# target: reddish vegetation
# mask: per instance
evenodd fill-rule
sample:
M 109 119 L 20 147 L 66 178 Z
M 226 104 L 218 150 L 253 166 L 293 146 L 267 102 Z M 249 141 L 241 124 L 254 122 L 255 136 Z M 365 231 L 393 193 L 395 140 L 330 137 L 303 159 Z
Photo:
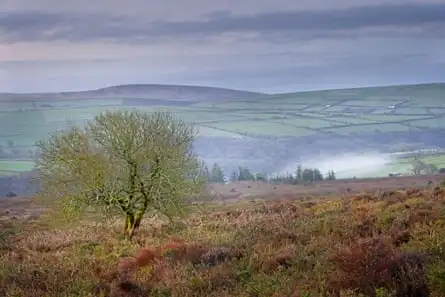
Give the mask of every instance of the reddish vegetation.
M 445 230 L 445 190 L 430 184 L 429 188 L 419 189 L 409 187 L 404 190 L 391 189 L 360 193 L 321 198 L 294 195 L 292 200 L 250 201 L 214 207 L 219 211 L 192 214 L 184 225 L 172 227 L 157 221 L 155 228 L 147 224 L 135 237 L 133 242 L 119 240 L 109 226 L 94 231 L 85 227 L 67 231 L 38 230 L 9 238 L 0 251 L 0 279 L 0 295 L 33 297 L 54 296 L 94 296 L 117 297 L 123 296 L 212 297 L 254 296 L 263 297 L 302 297 L 335 296 L 361 296 L 436 297 L 445 296 L 445 255 L 443 249 Z M 381 288 L 396 295 L 376 294 Z M 134 251 L 133 256 L 128 258 L 128 251 Z M 74 287 L 69 284 L 76 280 Z
M 151 249 L 141 248 L 135 257 L 136 261 L 135 261 L 137 266 L 141 267 L 146 266 L 154 262 L 158 257 L 157 251 L 153 249 Z
M 336 264 L 336 269 L 332 274 L 331 278 L 328 282 L 328 291 L 332 297 L 340 297 L 340 290 L 350 289 L 354 289 L 366 296 L 375 297 L 377 288 L 385 288 L 391 291 L 395 291 L 397 297 L 407 296 L 418 297 L 425 297 L 429 296 L 429 291 L 427 285 L 427 280 L 424 269 L 426 257 L 422 254 L 397 251 L 393 243 L 395 239 L 388 237 L 375 237 L 362 239 L 349 245 L 340 247 L 338 251 L 329 259 Z
M 334 263 L 336 267 L 327 283 L 327 293 L 333 297 L 339 297 L 342 290 L 350 289 L 370 297 L 376 297 L 376 288 L 385 288 L 396 293 L 395 297 L 429 297 L 429 292 L 424 267 L 427 258 L 423 254 L 402 252 L 396 249 L 401 245 L 410 241 L 411 235 L 409 230 L 399 230 L 395 229 L 388 235 L 375 235 L 371 230 L 376 222 L 364 219 L 362 223 L 358 225 L 358 231 L 354 232 L 355 240 L 348 244 L 341 245 L 331 256 L 330 261 Z M 213 275 L 212 282 L 218 281 L 222 282 L 233 276 L 230 269 L 222 269 L 220 264 L 229 260 L 236 254 L 228 248 L 208 248 L 195 244 L 188 244 L 178 238 L 173 238 L 170 243 L 154 249 L 141 248 L 133 258 L 124 258 L 119 262 L 118 269 L 121 273 L 119 280 L 121 286 L 114 286 L 114 290 L 121 289 L 122 284 L 127 284 L 127 289 L 137 287 L 131 287 L 127 278 L 121 276 L 130 271 L 135 272 L 138 268 L 154 264 L 159 279 L 164 268 L 163 261 L 183 262 L 185 261 L 194 264 L 202 263 L 215 267 L 205 271 L 206 276 Z M 277 252 L 263 263 L 262 270 L 266 272 L 291 267 L 297 250 L 293 248 L 288 248 Z M 274 202 L 262 211 L 269 213 L 282 213 L 285 202 Z M 285 210 L 292 213 L 298 213 L 297 208 L 289 207 Z M 292 296 L 302 296 L 298 289 Z M 243 253 L 239 252 L 237 257 L 242 257 Z M 234 216 L 230 211 L 226 216 Z M 412 190 L 411 195 L 419 192 Z M 238 218 L 243 213 L 237 213 Z M 223 278 L 219 273 L 223 273 Z
M 167 262 L 175 264 L 175 263 L 188 262 L 192 264 L 203 264 L 211 268 L 205 273 L 208 275 L 214 275 L 215 272 L 219 274 L 220 272 L 227 273 L 222 271 L 219 264 L 229 261 L 238 255 L 229 248 L 219 247 L 207 247 L 197 244 L 187 244 L 183 239 L 176 237 L 172 237 L 170 243 L 154 248 L 142 248 L 132 257 L 120 258 L 117 268 L 117 273 L 112 275 L 113 281 L 111 287 L 111 296 L 128 296 L 118 294 L 129 294 L 129 291 L 135 292 L 135 290 L 139 292 L 140 288 L 134 284 L 131 284 L 130 279 L 132 274 L 136 273 L 138 269 L 148 266 L 154 266 L 153 280 L 160 279 L 165 272 Z M 146 287 L 145 293 L 149 293 Z

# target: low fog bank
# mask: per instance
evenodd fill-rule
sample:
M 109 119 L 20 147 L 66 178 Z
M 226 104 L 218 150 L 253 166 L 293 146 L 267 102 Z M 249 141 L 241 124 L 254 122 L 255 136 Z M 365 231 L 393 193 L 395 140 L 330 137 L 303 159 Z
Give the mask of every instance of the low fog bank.
M 228 175 L 239 166 L 250 168 L 253 172 L 264 172 L 273 176 L 280 175 L 285 175 L 290 173 L 294 174 L 297 168 L 297 166 L 301 164 L 303 168 L 317 168 L 326 176 L 332 169 L 336 174 L 337 178 L 350 178 L 355 177 L 360 178 L 386 176 L 390 173 L 391 168 L 389 165 L 396 159 L 395 155 L 373 152 L 371 153 L 344 153 L 332 154 L 316 157 L 315 156 L 302 158 L 296 161 L 295 160 L 286 162 L 286 164 L 279 166 L 278 163 L 259 161 L 261 160 L 246 160 L 240 159 L 236 160 L 218 159 L 203 159 L 209 166 L 213 163 L 217 163 L 223 168 L 224 172 Z
M 350 178 L 354 177 L 361 178 L 367 177 L 386 176 L 390 173 L 388 170 L 388 165 L 394 161 L 395 157 L 388 154 L 384 154 L 376 152 L 367 152 L 365 153 L 344 153 L 340 154 L 315 157 L 310 158 L 291 163 L 281 170 L 280 173 L 294 173 L 297 166 L 300 164 L 305 168 L 318 168 L 322 173 L 326 175 L 328 171 L 333 170 L 338 178 Z
M 319 134 L 302 137 L 262 137 L 258 136 L 238 138 L 201 136 L 197 138 L 193 146 L 194 152 L 209 164 L 218 163 L 227 175 L 240 166 L 247 167 L 254 172 L 267 173 L 271 175 L 276 174 L 294 173 L 298 164 L 319 169 L 323 172 L 334 170 L 339 178 L 358 177 L 371 177 L 386 176 L 393 171 L 405 170 L 396 165 L 387 166 L 401 154 L 413 152 L 427 148 L 445 148 L 445 131 L 438 129 L 418 131 L 407 131 L 384 133 L 371 133 L 347 136 Z
M 415 153 L 427 148 L 445 148 L 445 130 L 435 130 L 434 131 L 402 132 L 385 133 L 343 137 L 332 135 L 315 135 L 303 137 L 247 137 L 240 138 L 199 136 L 193 144 L 192 150 L 210 167 L 216 162 L 222 168 L 227 179 L 231 173 L 238 170 L 239 166 L 249 168 L 252 173 L 266 173 L 271 176 L 278 174 L 295 173 L 299 163 L 305 167 L 318 168 L 325 174 L 330 170 L 334 170 L 338 178 L 387 176 L 391 172 L 404 172 L 410 170 L 393 161 L 402 154 Z M 0 177 L 0 197 L 11 191 L 21 195 L 30 195 L 33 191 L 26 176 L 16 177 Z

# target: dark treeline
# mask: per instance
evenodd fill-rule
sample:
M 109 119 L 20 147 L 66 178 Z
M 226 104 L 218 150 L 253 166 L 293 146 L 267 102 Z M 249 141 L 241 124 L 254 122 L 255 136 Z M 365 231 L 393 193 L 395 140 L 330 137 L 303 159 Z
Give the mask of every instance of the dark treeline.
M 218 183 L 223 184 L 229 182 L 249 181 L 264 182 L 279 184 L 298 184 L 311 182 L 325 180 L 336 180 L 336 173 L 332 170 L 328 172 L 327 176 L 324 176 L 318 168 L 303 168 L 300 164 L 296 169 L 294 173 L 289 173 L 282 175 L 278 175 L 270 176 L 266 173 L 254 173 L 248 168 L 239 166 L 237 170 L 232 171 L 229 175 L 225 173 L 219 164 L 215 163 L 209 168 L 203 161 L 201 167 L 201 173 L 208 183 Z

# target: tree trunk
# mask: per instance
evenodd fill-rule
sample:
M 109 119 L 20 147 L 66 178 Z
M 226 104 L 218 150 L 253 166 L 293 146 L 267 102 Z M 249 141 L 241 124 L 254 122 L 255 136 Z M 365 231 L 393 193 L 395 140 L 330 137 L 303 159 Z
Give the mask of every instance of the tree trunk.
M 124 229 L 124 233 L 127 238 L 130 239 L 132 238 L 135 232 L 140 226 L 141 222 L 146 211 L 148 206 L 148 201 L 145 201 L 144 203 L 135 215 L 131 212 L 127 213 L 126 216 Z
M 135 230 L 139 228 L 142 220 L 142 216 L 138 216 L 137 218 L 136 216 L 134 227 Z
M 136 214 L 134 228 L 135 226 L 135 229 L 139 228 L 143 217 L 147 209 L 148 205 L 148 200 L 145 200 L 143 204 L 139 210 Z
M 136 221 L 135 217 L 133 213 L 128 213 L 126 214 L 124 230 L 124 235 L 129 239 L 131 239 L 134 234 Z

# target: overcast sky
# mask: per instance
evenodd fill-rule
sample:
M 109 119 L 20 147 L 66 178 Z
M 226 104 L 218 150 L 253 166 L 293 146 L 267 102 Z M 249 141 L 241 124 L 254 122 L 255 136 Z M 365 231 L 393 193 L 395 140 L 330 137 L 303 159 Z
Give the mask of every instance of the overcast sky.
M 127 83 L 157 83 L 205 85 L 272 92 L 373 85 L 445 81 L 445 0 L 211 0 L 0 0 L 0 92 L 32 92 L 88 89 Z

